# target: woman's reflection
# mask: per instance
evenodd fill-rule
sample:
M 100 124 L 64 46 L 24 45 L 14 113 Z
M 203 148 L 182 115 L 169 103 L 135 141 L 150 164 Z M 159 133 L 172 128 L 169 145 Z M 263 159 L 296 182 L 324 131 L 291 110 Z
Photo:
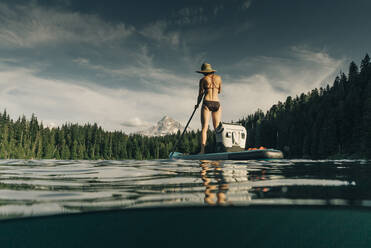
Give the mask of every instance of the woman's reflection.
M 222 205 L 227 203 L 226 194 L 228 190 L 228 185 L 223 174 L 223 171 L 218 161 L 201 161 L 200 168 L 201 166 L 201 177 L 203 181 L 206 188 L 204 194 L 205 192 L 204 202 L 210 205 Z

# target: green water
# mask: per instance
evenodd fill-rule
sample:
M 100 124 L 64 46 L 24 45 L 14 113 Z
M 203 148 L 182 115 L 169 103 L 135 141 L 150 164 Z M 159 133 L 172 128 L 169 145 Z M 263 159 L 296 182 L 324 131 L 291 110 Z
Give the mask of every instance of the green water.
M 164 160 L 142 161 L 66 161 L 44 160 L 38 161 L 0 160 L 0 243 L 7 247 L 119 247 L 147 247 L 153 245 L 161 247 L 217 246 L 244 247 L 370 247 L 371 234 L 371 182 L 369 177 L 371 173 L 370 161 L 337 160 L 333 161 L 291 160 L 202 162 L 198 161 Z

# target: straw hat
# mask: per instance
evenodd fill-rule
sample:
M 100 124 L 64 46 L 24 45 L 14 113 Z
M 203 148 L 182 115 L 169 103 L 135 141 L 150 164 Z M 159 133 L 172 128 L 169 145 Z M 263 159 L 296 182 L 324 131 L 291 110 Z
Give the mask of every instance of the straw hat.
M 201 73 L 207 73 L 216 72 L 216 70 L 213 70 L 210 64 L 206 63 L 203 63 L 201 67 L 201 70 L 200 71 L 196 71 L 196 72 Z

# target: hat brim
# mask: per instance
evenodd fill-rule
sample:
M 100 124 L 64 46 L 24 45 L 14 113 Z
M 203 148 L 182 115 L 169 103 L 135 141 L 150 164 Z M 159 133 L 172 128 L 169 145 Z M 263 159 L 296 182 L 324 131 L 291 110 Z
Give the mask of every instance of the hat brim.
M 216 70 L 205 70 L 201 71 L 195 71 L 198 73 L 207 73 L 216 72 Z

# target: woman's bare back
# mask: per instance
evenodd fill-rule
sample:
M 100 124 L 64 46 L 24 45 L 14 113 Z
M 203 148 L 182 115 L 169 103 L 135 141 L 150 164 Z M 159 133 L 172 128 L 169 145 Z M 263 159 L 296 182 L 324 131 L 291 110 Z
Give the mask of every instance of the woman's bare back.
M 204 77 L 200 80 L 200 91 L 206 91 L 206 96 L 205 94 L 204 100 L 209 101 L 219 101 L 219 99 L 218 95 L 221 91 L 221 87 L 222 81 L 220 76 L 219 75 L 211 74 Z

